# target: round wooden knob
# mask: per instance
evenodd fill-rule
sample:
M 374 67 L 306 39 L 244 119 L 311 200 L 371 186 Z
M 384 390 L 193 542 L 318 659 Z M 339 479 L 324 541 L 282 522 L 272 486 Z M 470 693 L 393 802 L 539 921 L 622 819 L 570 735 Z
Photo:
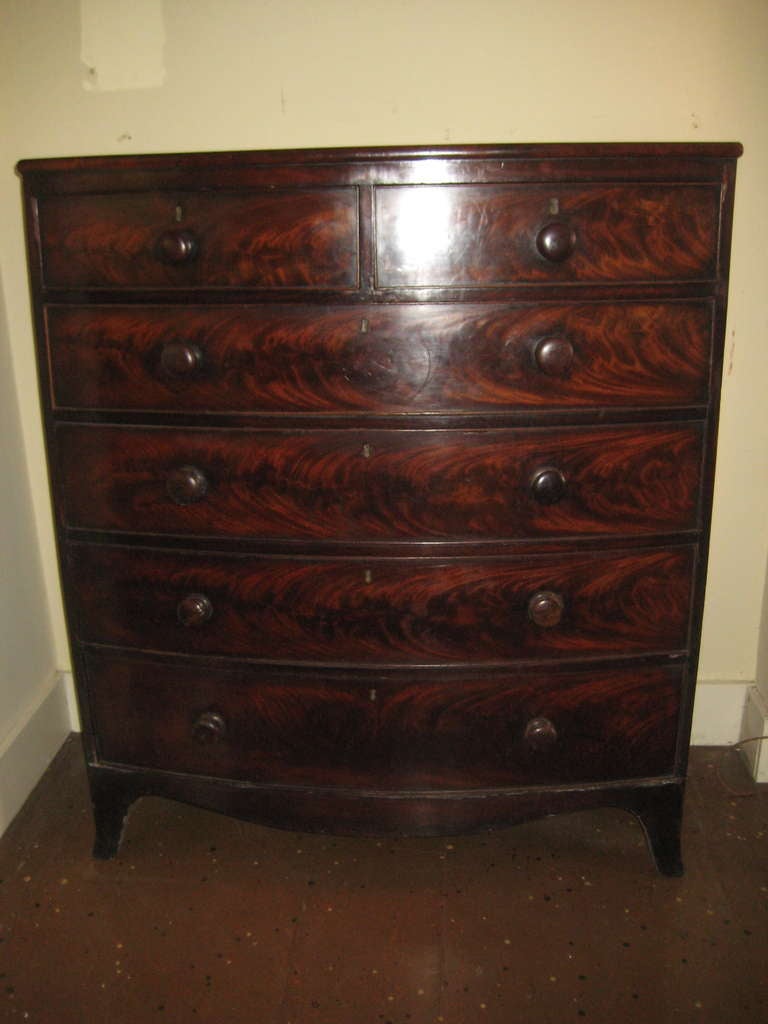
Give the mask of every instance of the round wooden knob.
M 213 614 L 213 607 L 211 601 L 205 594 L 191 593 L 182 598 L 177 605 L 177 616 L 180 623 L 187 627 L 194 628 L 202 626 L 210 620 Z
M 559 263 L 565 261 L 573 252 L 576 242 L 575 232 L 570 225 L 563 221 L 553 221 L 543 226 L 536 237 L 536 247 L 540 255 L 550 262 Z
M 537 368 L 547 376 L 561 378 L 566 377 L 572 366 L 574 355 L 573 345 L 568 340 L 557 338 L 544 338 L 539 341 L 534 350 L 534 357 Z
M 560 595 L 552 591 L 541 591 L 534 594 L 528 602 L 528 615 L 532 622 L 542 628 L 552 628 L 560 623 L 564 609 L 564 601 Z
M 545 717 L 537 717 L 530 720 L 527 724 L 524 733 L 524 740 L 527 746 L 533 750 L 545 750 L 551 748 L 557 740 L 558 736 L 556 728 L 552 722 Z
M 559 469 L 552 467 L 545 467 L 535 472 L 530 483 L 530 491 L 535 501 L 542 505 L 551 505 L 560 501 L 564 496 L 566 489 L 566 480 L 564 475 Z
M 199 249 L 198 241 L 195 235 L 188 230 L 178 229 L 165 232 L 159 237 L 156 248 L 158 258 L 164 263 L 178 265 L 192 262 L 197 256 Z
M 167 342 L 161 349 L 159 361 L 162 371 L 168 376 L 176 378 L 183 378 L 192 376 L 199 371 L 202 365 L 203 357 L 202 350 L 197 346 L 182 342 Z
M 219 712 L 213 711 L 207 711 L 200 714 L 193 723 L 192 728 L 193 736 L 198 742 L 207 744 L 216 742 L 222 740 L 226 734 L 226 723 L 224 718 Z
M 187 505 L 196 503 L 202 500 L 208 492 L 208 480 L 203 471 L 194 466 L 186 465 L 177 467 L 170 472 L 166 480 L 166 491 L 170 499 L 178 505 Z

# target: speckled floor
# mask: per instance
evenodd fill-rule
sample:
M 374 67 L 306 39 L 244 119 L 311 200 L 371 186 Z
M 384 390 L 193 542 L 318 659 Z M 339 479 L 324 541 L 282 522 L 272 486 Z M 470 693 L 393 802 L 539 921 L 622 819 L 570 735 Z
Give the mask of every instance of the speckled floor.
M 639 826 L 623 812 L 598 811 L 540 821 L 490 836 L 384 841 L 299 835 L 269 830 L 154 798 L 134 805 L 119 859 L 97 863 L 90 858 L 92 830 L 79 748 L 72 738 L 0 843 L 0 1020 L 48 1024 L 139 1024 L 146 1021 L 269 1024 L 562 1024 L 569 1021 L 728 1024 L 768 1021 L 768 786 L 741 800 L 724 787 L 751 788 L 733 753 L 695 749 L 684 828 L 685 878 L 668 880 L 654 873 Z

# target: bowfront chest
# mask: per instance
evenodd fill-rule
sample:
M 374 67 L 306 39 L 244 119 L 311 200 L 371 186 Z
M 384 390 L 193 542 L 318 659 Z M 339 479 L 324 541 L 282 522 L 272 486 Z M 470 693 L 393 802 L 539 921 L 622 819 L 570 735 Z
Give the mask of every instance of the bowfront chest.
M 660 871 L 680 873 L 680 821 L 704 593 L 737 144 L 619 144 L 289 151 L 36 160 L 21 163 L 41 388 L 60 565 L 96 824 L 96 856 L 114 855 L 129 805 L 143 794 L 161 795 L 279 827 L 347 833 L 444 834 L 502 826 L 540 815 L 613 804 L 639 816 Z

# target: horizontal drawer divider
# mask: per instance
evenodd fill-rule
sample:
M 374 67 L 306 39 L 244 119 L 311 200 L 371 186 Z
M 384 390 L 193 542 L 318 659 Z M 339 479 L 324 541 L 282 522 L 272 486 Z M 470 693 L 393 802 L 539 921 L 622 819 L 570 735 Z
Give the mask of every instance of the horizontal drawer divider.
M 508 301 L 513 302 L 553 301 L 558 297 L 570 300 L 675 299 L 716 297 L 717 278 L 704 278 L 691 280 L 641 281 L 625 281 L 610 283 L 559 282 L 550 284 L 505 284 L 477 288 L 435 287 L 431 286 L 387 288 L 313 289 L 193 288 L 185 287 L 160 289 L 136 286 L 128 288 L 41 288 L 41 295 L 44 302 L 67 304 L 92 304 L 157 303 L 171 305 L 245 303 L 257 305 L 264 303 L 306 303 L 310 296 L 314 302 L 357 305 L 361 302 L 399 303 Z
M 431 420 L 426 424 L 423 419 L 418 419 L 415 426 L 407 426 L 403 420 L 398 419 L 396 428 L 383 427 L 380 423 L 370 424 L 365 416 L 364 424 L 355 430 L 375 429 L 392 436 L 407 432 L 428 437 L 432 433 L 449 431 L 453 434 L 473 433 L 486 434 L 509 432 L 512 440 L 531 432 L 542 433 L 547 432 L 557 438 L 563 425 L 558 417 L 557 422 L 531 425 L 526 422 L 516 422 L 508 428 L 499 424 L 495 418 L 492 426 L 469 427 L 464 419 L 445 417 L 451 421 L 451 426 L 445 427 Z M 267 433 L 277 435 L 282 433 L 287 434 L 313 433 L 321 427 L 316 418 L 305 431 L 293 430 L 290 425 L 282 420 L 276 423 L 270 417 L 270 425 L 262 429 Z M 218 426 L 211 426 L 207 434 L 244 434 L 257 432 L 250 422 L 241 428 L 227 421 Z M 164 428 L 164 424 L 152 425 L 141 422 L 127 423 L 124 416 L 115 422 L 108 425 L 113 427 L 138 428 L 144 427 L 161 432 Z M 666 426 L 676 426 L 676 419 L 657 414 L 652 417 L 651 429 L 663 430 Z M 91 413 L 86 417 L 77 421 L 80 427 L 101 427 L 107 425 L 101 418 L 96 420 Z M 606 422 L 607 410 L 605 415 L 593 414 L 594 423 L 590 425 L 593 430 L 607 429 L 613 425 Z M 167 426 L 167 430 L 196 430 L 194 426 L 188 427 L 175 421 Z M 706 419 L 700 415 L 692 420 L 704 427 Z M 689 407 L 701 411 L 702 406 Z M 633 414 L 642 410 L 627 410 Z M 478 418 L 484 420 L 490 418 L 484 415 Z M 632 421 L 622 425 L 632 427 Z M 353 429 L 349 423 L 345 422 L 345 427 Z
M 354 412 L 326 414 L 320 413 L 207 412 L 171 411 L 95 410 L 57 407 L 54 421 L 89 425 L 151 426 L 176 428 L 202 426 L 227 429 L 240 427 L 254 429 L 341 429 L 350 428 L 388 430 L 442 430 L 523 429 L 529 427 L 595 426 L 653 422 L 705 421 L 708 408 L 702 404 L 672 407 L 637 407 L 596 409 L 555 408 L 535 410 L 476 411 L 443 413 L 382 414 Z
M 196 555 L 239 554 L 277 560 L 303 557 L 319 561 L 342 558 L 354 562 L 360 559 L 385 562 L 418 558 L 420 563 L 452 561 L 455 554 L 457 560 L 471 562 L 489 562 L 496 559 L 544 556 L 554 553 L 577 554 L 579 549 L 589 550 L 594 547 L 616 553 L 628 549 L 683 548 L 695 546 L 700 531 L 682 531 L 672 534 L 578 536 L 559 537 L 552 540 L 532 539 L 517 540 L 498 538 L 485 542 L 408 541 L 400 542 L 361 542 L 353 545 L 346 541 L 274 543 L 259 538 L 247 543 L 247 550 L 242 550 L 243 542 L 239 540 L 232 546 L 220 544 L 220 538 L 209 536 L 184 536 L 108 534 L 104 531 L 73 531 L 70 540 L 73 546 L 90 545 L 96 536 L 102 537 L 104 545 L 116 548 L 140 548 L 149 552 L 171 549 Z M 476 549 L 471 554 L 461 556 L 455 551 L 459 547 Z M 343 552 L 330 551 L 338 543 L 342 546 Z M 411 555 L 401 555 L 392 548 L 399 548 Z M 495 547 L 503 547 L 503 553 L 498 554 Z M 375 553 L 369 555 L 364 552 L 368 549 Z M 542 552 L 536 550 L 541 544 Z M 130 543 L 141 539 L 141 543 Z
M 412 683 L 415 677 L 423 677 L 424 685 L 428 685 L 438 677 L 457 682 L 468 676 L 518 676 L 527 678 L 543 671 L 563 673 L 604 669 L 660 666 L 683 667 L 688 659 L 688 650 L 648 652 L 632 655 L 612 655 L 550 660 L 536 659 L 472 662 L 415 663 L 282 661 L 215 654 L 188 654 L 150 649 L 128 648 L 112 644 L 77 641 L 83 651 L 110 656 L 118 656 L 122 659 L 184 665 L 209 665 L 232 669 L 242 667 L 287 680 L 297 676 L 304 678 L 308 675 L 327 678 L 352 679 L 359 677 L 361 686 L 368 686 L 377 680 L 397 682 L 399 677 Z
M 230 538 L 212 535 L 174 535 L 105 531 L 68 527 L 63 531 L 65 540 L 73 544 L 105 544 L 117 547 L 180 550 L 193 550 L 198 554 L 238 554 L 280 558 L 310 557 L 319 560 L 342 557 L 362 560 L 415 559 L 421 564 L 426 559 L 505 557 L 528 555 L 576 552 L 583 550 L 603 550 L 608 543 L 615 550 L 683 546 L 697 543 L 701 536 L 700 528 L 663 534 L 631 535 L 575 535 L 547 538 L 491 538 L 480 540 L 394 540 L 376 541 L 271 539 L 262 537 L 246 538 Z

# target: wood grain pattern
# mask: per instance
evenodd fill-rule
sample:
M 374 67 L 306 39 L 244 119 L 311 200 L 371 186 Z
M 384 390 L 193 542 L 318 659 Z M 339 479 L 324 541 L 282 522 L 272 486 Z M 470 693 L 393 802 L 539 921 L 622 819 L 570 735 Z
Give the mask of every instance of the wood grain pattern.
M 706 302 L 640 303 L 589 303 L 510 307 L 506 305 L 451 305 L 332 307 L 241 306 L 168 308 L 160 306 L 78 307 L 48 306 L 46 316 L 54 404 L 60 408 L 184 411 L 337 413 L 344 410 L 378 413 L 443 413 L 456 411 L 681 405 L 707 401 L 712 307 Z M 573 347 L 573 363 L 562 377 L 547 376 L 536 364 L 536 346 L 548 339 L 563 339 Z M 184 376 L 168 374 L 162 360 L 169 345 L 194 347 L 201 364 Z
M 378 287 L 491 287 L 513 282 L 555 282 L 646 281 L 710 279 L 715 275 L 720 189 L 706 186 L 550 185 L 545 187 L 481 185 L 386 187 L 376 188 L 377 280 Z M 549 263 L 535 250 L 537 233 L 551 221 L 563 221 L 572 228 L 576 240 L 573 255 L 562 263 Z
M 673 764 L 681 669 L 666 667 L 604 668 L 573 673 L 545 667 L 526 675 L 502 673 L 489 676 L 417 677 L 397 682 L 360 677 L 352 680 L 321 671 L 283 678 L 249 665 L 214 669 L 193 663 L 167 665 L 150 659 L 131 660 L 99 653 L 88 655 L 88 698 L 98 728 L 100 756 L 105 761 L 259 782 L 360 787 L 376 790 L 452 789 L 594 781 L 668 774 Z M 557 740 L 549 750 L 537 752 L 524 740 L 526 725 L 537 716 L 546 716 L 557 729 Z M 202 744 L 192 735 L 195 718 L 213 709 L 226 724 L 222 740 Z
M 39 213 L 44 281 L 51 287 L 177 288 L 203 285 L 214 288 L 356 288 L 358 283 L 358 230 L 356 193 L 355 189 L 310 189 L 258 190 L 237 194 L 186 191 L 92 196 L 47 197 L 39 202 Z M 169 265 L 158 258 L 157 243 L 165 232 L 183 229 L 192 233 L 199 243 L 199 255 L 188 263 Z
M 660 871 L 680 874 L 680 822 L 706 575 L 735 177 L 736 144 L 563 145 L 389 148 L 80 158 L 21 163 L 38 360 L 61 566 L 97 831 L 95 856 L 115 855 L 128 806 L 140 795 L 161 795 L 280 827 L 358 834 L 450 834 L 590 807 L 619 806 L 640 817 Z
M 65 522 L 72 527 L 185 535 L 325 539 L 473 538 L 664 532 L 695 528 L 701 455 L 700 423 L 658 426 L 486 431 L 351 430 L 293 431 L 206 430 L 59 425 L 56 455 L 62 472 Z M 195 466 L 207 479 L 206 496 L 195 504 L 179 505 L 168 494 L 168 476 L 181 466 Z M 539 469 L 554 466 L 565 476 L 565 496 L 555 505 L 542 505 L 532 496 L 530 483 Z
M 411 559 L 327 559 L 233 556 L 94 545 L 72 545 L 68 559 L 81 640 L 159 650 L 243 656 L 283 662 L 418 664 L 461 662 L 495 662 L 522 658 L 585 657 L 683 649 L 686 645 L 694 548 L 492 559 L 419 560 Z M 538 627 L 529 619 L 528 602 L 542 589 L 562 595 L 564 608 L 560 624 L 551 628 Z M 213 612 L 197 629 L 181 624 L 178 606 L 191 593 L 205 596 Z

